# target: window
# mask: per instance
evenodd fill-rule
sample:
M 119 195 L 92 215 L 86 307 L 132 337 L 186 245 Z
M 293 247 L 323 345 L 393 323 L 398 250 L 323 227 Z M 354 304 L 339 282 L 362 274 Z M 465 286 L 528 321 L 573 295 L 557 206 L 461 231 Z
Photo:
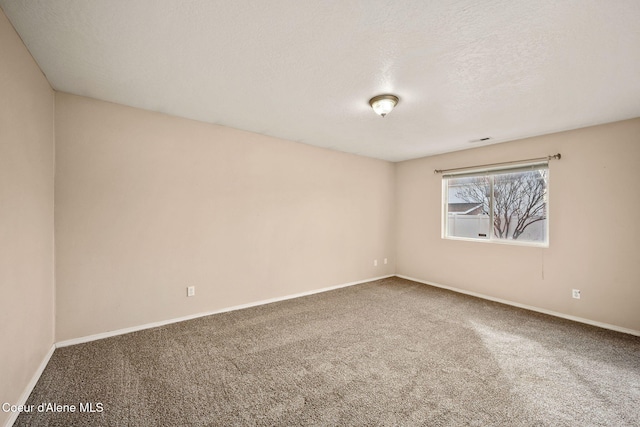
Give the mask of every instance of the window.
M 478 171 L 443 175 L 443 197 L 444 203 L 443 238 L 451 238 L 518 243 L 546 246 L 548 241 L 548 165 L 545 163 L 522 166 L 515 168 Z

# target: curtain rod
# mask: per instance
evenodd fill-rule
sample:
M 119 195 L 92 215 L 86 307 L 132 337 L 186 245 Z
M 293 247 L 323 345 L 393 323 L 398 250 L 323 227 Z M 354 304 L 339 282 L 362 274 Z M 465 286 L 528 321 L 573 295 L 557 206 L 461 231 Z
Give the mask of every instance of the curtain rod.
M 527 163 L 541 161 L 548 161 L 554 159 L 561 160 L 561 154 L 557 152 L 557 154 L 544 157 L 529 159 L 514 161 L 503 162 L 488 164 L 456 168 L 444 169 L 435 169 L 433 173 L 441 173 L 471 169 L 475 169 L 506 165 L 521 163 Z

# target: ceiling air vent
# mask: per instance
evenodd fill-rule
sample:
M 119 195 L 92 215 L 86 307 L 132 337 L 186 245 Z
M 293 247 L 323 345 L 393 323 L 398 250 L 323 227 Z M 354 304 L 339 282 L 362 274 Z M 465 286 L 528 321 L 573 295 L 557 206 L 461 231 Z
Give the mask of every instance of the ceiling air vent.
M 490 141 L 488 140 L 493 139 L 490 137 L 483 137 L 478 139 L 470 140 L 469 143 L 476 143 Z

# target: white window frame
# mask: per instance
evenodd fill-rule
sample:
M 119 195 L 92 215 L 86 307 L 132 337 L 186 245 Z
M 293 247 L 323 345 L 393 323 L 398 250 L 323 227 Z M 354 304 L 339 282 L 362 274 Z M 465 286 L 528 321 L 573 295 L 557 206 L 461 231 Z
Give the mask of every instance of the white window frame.
M 442 176 L 442 200 L 441 204 L 442 208 L 441 235 L 441 239 L 475 242 L 522 246 L 549 248 L 550 200 L 550 173 L 548 165 L 548 160 L 544 162 L 528 163 L 507 167 L 502 167 L 479 169 L 473 169 L 460 172 L 449 173 Z M 489 225 L 489 235 L 485 238 L 457 237 L 448 235 L 448 189 L 447 180 L 450 178 L 456 178 L 466 176 L 490 176 L 491 194 L 493 194 L 494 176 L 498 174 L 531 170 L 536 170 L 540 169 L 547 169 L 546 196 L 546 215 L 545 236 L 544 242 L 524 241 L 494 237 L 493 217 L 494 213 L 493 204 L 493 195 L 489 202 Z

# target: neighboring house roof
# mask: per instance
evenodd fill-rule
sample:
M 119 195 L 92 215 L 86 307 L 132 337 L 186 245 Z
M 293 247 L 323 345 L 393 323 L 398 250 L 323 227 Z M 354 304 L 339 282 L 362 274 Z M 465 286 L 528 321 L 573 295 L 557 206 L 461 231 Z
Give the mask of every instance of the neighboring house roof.
M 448 212 L 450 213 L 466 215 L 478 215 L 483 213 L 482 204 L 474 203 L 448 203 Z

